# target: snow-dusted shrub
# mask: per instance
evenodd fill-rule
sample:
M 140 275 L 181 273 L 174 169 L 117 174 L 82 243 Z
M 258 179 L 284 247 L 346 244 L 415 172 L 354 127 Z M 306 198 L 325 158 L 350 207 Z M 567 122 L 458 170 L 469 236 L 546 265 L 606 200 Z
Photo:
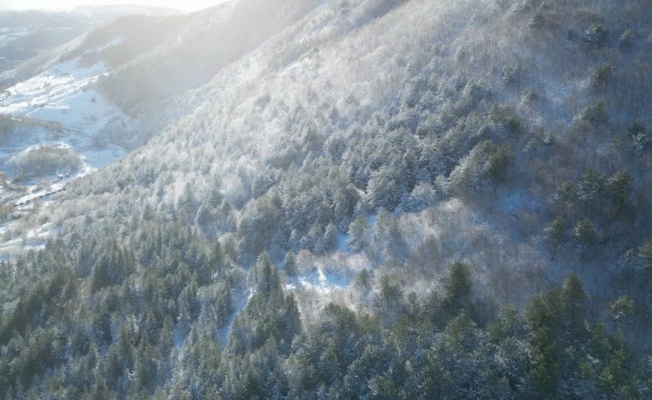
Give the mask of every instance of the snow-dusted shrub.
M 505 171 L 510 160 L 511 155 L 511 151 L 508 146 L 497 147 L 492 141 L 483 141 L 474 147 L 474 148 L 466 157 L 461 160 L 459 164 L 451 174 L 449 182 L 451 191 L 457 195 L 468 196 L 476 194 L 479 190 L 486 189 L 493 184 L 500 182 L 505 176 Z
M 585 32 L 583 39 L 588 42 L 601 46 L 605 44 L 607 40 L 608 35 L 608 31 L 603 24 L 592 24 Z
M 8 164 L 14 171 L 16 175 L 31 177 L 40 177 L 57 174 L 65 172 L 76 172 L 81 166 L 82 162 L 80 156 L 65 146 L 55 146 L 37 145 L 26 150 L 10 158 Z
M 434 186 L 430 183 L 423 183 L 416 186 L 412 191 L 410 195 L 407 199 L 407 203 L 404 210 L 413 212 L 420 211 L 424 209 L 433 205 L 437 197 Z
M 614 69 L 613 65 L 610 61 L 606 61 L 595 69 L 591 74 L 590 79 L 590 85 L 594 90 L 603 89 L 605 88 L 613 77 L 614 73 Z
M 619 38 L 619 42 L 622 47 L 628 48 L 632 46 L 634 42 L 635 36 L 632 30 L 627 28 Z

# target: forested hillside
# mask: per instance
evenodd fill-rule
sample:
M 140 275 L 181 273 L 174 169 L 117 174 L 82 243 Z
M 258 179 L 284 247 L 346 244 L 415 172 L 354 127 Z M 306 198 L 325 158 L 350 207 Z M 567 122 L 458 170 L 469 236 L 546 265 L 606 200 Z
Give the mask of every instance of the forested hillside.
M 54 225 L 58 234 L 43 248 L 0 266 L 0 389 L 5 398 L 400 398 L 650 398 L 652 394 L 652 207 L 650 68 L 652 57 L 652 4 L 647 1 L 493 0 L 401 0 L 295 1 L 286 8 L 270 6 L 278 16 L 266 25 L 247 25 L 272 12 L 253 0 L 241 0 L 196 14 L 183 44 L 161 38 L 150 51 L 121 61 L 98 87 L 128 114 L 166 128 L 119 161 L 71 183 L 59 204 L 36 211 L 25 223 Z M 206 32 L 237 34 L 247 51 L 222 46 L 206 55 Z M 178 16 L 155 21 L 158 27 L 187 26 Z M 196 59 L 191 80 L 183 72 Z M 85 38 L 102 37 L 116 25 Z

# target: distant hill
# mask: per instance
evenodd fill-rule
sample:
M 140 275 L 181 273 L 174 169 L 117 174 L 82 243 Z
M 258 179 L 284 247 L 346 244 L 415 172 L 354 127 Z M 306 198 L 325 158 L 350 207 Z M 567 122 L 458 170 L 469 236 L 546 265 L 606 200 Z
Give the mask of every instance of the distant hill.
M 176 15 L 180 13 L 179 11 L 171 8 L 146 6 L 138 5 L 125 4 L 123 5 L 86 6 L 78 6 L 71 11 L 71 14 L 76 15 L 81 15 L 86 17 L 103 18 L 115 18 L 120 16 L 129 15 L 167 16 Z
M 62 13 L 50 13 L 34 11 L 0 11 L 0 72 L 8 70 L 20 63 L 42 54 L 79 36 L 92 28 L 94 24 L 88 19 L 81 16 Z

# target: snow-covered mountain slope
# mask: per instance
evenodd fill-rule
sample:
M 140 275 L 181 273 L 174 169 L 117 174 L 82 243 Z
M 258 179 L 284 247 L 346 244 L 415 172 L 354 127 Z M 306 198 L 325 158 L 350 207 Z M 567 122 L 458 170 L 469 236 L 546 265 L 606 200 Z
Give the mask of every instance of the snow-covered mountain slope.
M 0 97 L 0 112 L 4 125 L 3 140 L 2 171 L 14 185 L 2 194 L 3 202 L 17 208 L 21 218 L 4 227 L 5 231 L 13 229 L 35 209 L 31 201 L 50 191 L 38 189 L 45 184 L 67 183 L 93 170 L 114 162 L 129 150 L 142 144 L 146 138 L 189 107 L 168 114 L 149 105 L 144 109 L 155 110 L 135 115 L 135 109 L 123 106 L 131 94 L 148 103 L 165 105 L 169 110 L 176 101 L 168 96 L 205 82 L 218 70 L 252 49 L 314 6 L 314 2 L 300 3 L 297 7 L 246 0 L 234 6 L 228 4 L 187 16 L 179 16 L 175 13 L 127 7 L 94 8 L 74 11 L 74 15 L 83 16 L 95 21 L 105 19 L 107 15 L 142 14 L 120 18 L 93 30 L 57 49 L 2 75 L 6 88 Z M 49 164 L 48 168 L 25 168 L 36 157 L 49 157 L 58 152 L 65 152 L 67 158 L 79 159 L 79 166 Z M 252 24 L 256 24 L 255 35 L 234 41 L 226 39 Z M 181 60 L 187 66 L 167 65 L 155 78 L 151 63 L 160 61 L 159 67 L 171 59 Z M 124 80 L 125 69 L 145 76 L 145 80 Z M 155 92 L 138 89 L 146 80 L 155 84 Z M 216 37 L 215 43 L 204 41 L 207 36 Z M 118 90 L 123 96 L 106 98 Z M 266 19 L 275 12 L 279 18 Z M 34 195 L 26 198 L 25 191 Z
M 603 4 L 580 9 L 565 3 L 537 7 L 489 0 L 451 3 L 419 1 L 298 2 L 301 12 L 286 7 L 273 9 L 279 20 L 260 27 L 261 37 L 214 43 L 204 40 L 221 32 L 242 33 L 242 20 L 254 24 L 267 15 L 247 12 L 260 3 L 244 0 L 188 16 L 149 20 L 153 26 L 173 27 L 174 35 L 149 42 L 132 57 L 115 62 L 115 69 L 100 74 L 99 91 L 149 133 L 158 132 L 143 148 L 72 185 L 63 203 L 55 210 L 43 210 L 33 218 L 52 219 L 64 238 L 76 232 L 79 216 L 91 221 L 83 229 L 96 229 L 104 223 L 116 224 L 124 239 L 132 235 L 124 222 L 151 209 L 202 231 L 208 238 L 236 242 L 237 262 L 247 267 L 265 250 L 276 263 L 288 252 L 308 252 L 294 288 L 329 287 L 327 273 L 345 277 L 348 284 L 361 270 L 379 268 L 392 275 L 399 265 L 412 273 L 400 278 L 413 287 L 436 284 L 444 266 L 460 259 L 474 263 L 479 284 L 501 279 L 504 271 L 493 266 L 509 264 L 509 280 L 532 283 L 527 295 L 493 294 L 502 301 L 521 302 L 565 276 L 568 263 L 591 264 L 599 260 L 577 259 L 575 228 L 584 219 L 594 219 L 595 236 L 615 247 L 605 250 L 615 265 L 624 248 L 638 246 L 639 234 L 615 235 L 627 223 L 644 230 L 648 216 L 634 220 L 617 206 L 636 207 L 650 176 L 639 172 L 627 187 L 627 173 L 646 170 L 645 140 L 638 137 L 637 157 L 625 157 L 633 147 L 629 133 L 611 139 L 606 132 L 639 132 L 649 119 L 642 101 L 647 85 L 635 85 L 630 77 L 643 73 L 651 29 L 642 23 L 630 43 L 613 34 L 596 45 L 591 34 L 601 23 L 614 32 L 627 32 L 625 21 L 643 18 L 630 9 L 606 12 Z M 106 54 L 89 50 L 113 41 L 133 26 L 133 21 L 88 36 L 65 56 L 102 62 Z M 584 194 L 584 174 L 593 168 L 602 179 L 602 204 L 592 193 Z M 556 249 L 565 256 L 551 255 L 546 231 L 554 218 L 565 219 Z M 392 212 L 383 224 L 370 223 L 383 210 Z M 607 283 L 612 270 L 594 278 L 596 287 Z M 65 106 L 26 111 L 50 115 Z M 612 193 L 619 178 L 625 187 L 622 197 Z M 83 114 L 74 114 L 78 124 L 89 119 Z M 339 239 L 352 247 L 335 246 Z M 129 46 L 127 38 L 115 47 Z M 595 132 L 594 141 L 584 133 Z M 616 89 L 626 87 L 628 96 Z
M 474 262 L 479 283 L 501 278 L 496 264 L 509 264 L 513 281 L 535 282 L 528 293 L 537 293 L 567 273 L 567 262 L 577 263 L 573 233 L 579 217 L 569 214 L 562 244 L 567 258 L 551 257 L 545 239 L 546 226 L 563 210 L 555 201 L 561 178 L 578 185 L 588 164 L 584 153 L 596 151 L 595 165 L 607 179 L 616 179 L 619 168 L 634 173 L 645 159 L 628 160 L 621 155 L 629 145 L 613 146 L 605 135 L 576 149 L 578 129 L 598 129 L 590 114 L 612 87 L 588 87 L 591 75 L 608 57 L 620 72 L 634 68 L 636 57 L 645 57 L 649 43 L 642 39 L 628 48 L 620 46 L 617 36 L 599 48 L 584 36 L 599 20 L 600 5 L 591 13 L 560 4 L 539 10 L 545 24 L 555 24 L 554 36 L 543 36 L 533 22 L 537 9 L 491 1 L 461 2 L 391 1 L 322 4 L 250 53 L 218 71 L 211 82 L 176 99 L 178 108 L 191 103 L 191 112 L 121 162 L 83 180 L 73 193 L 84 200 L 72 200 L 62 208 L 78 215 L 96 214 L 111 196 L 112 218 L 126 217 L 143 209 L 173 210 L 170 218 L 181 219 L 217 237 L 236 237 L 242 264 L 249 265 L 263 250 L 279 261 L 286 251 L 306 250 L 319 254 L 335 234 L 348 234 L 356 218 L 368 219 L 384 208 L 393 211 L 398 229 L 408 242 L 384 243 L 374 227 L 361 221 L 361 231 L 380 247 L 361 260 L 336 262 L 349 274 L 381 264 L 392 274 L 397 263 L 416 263 L 405 267 L 417 276 L 437 277 L 442 266 L 461 259 Z M 629 216 L 610 214 L 615 204 L 606 199 L 602 207 L 587 205 L 582 214 L 593 218 L 603 240 L 617 240 L 613 235 Z M 609 101 L 610 130 L 626 132 L 633 119 L 646 118 L 638 101 L 624 102 Z M 617 73 L 612 78 L 627 86 L 632 99 L 639 99 L 644 90 Z M 614 32 L 626 31 L 617 14 L 609 14 L 611 19 L 603 21 Z M 619 236 L 617 248 L 637 246 L 638 236 Z M 220 200 L 229 204 L 231 225 L 220 221 Z M 437 259 L 419 262 L 428 246 L 436 248 Z M 639 175 L 629 193 L 641 190 L 649 175 Z M 559 64 L 577 65 L 582 59 L 586 68 L 564 69 Z M 329 263 L 317 255 L 307 264 Z M 478 35 L 479 31 L 500 33 L 499 37 Z M 649 26 L 636 34 L 647 39 Z M 567 28 L 580 33 L 568 39 Z M 513 300 L 517 297 L 505 294 L 497 297 Z M 211 203 L 218 187 L 218 202 Z M 307 270 L 306 283 L 315 271 Z M 624 160 L 618 166 L 607 160 Z M 419 277 L 409 281 L 418 287 Z M 643 230 L 642 218 L 635 225 Z M 550 162 L 555 168 L 540 167 Z
M 76 102 L 75 80 L 89 80 L 109 107 L 114 103 L 149 140 L 117 161 L 70 182 L 65 170 L 77 174 L 84 162 L 60 139 L 48 146 L 35 143 L 7 156 L 5 164 L 24 177 L 57 170 L 56 178 L 24 182 L 0 179 L 0 253 L 10 260 L 0 281 L 0 351 L 0 382 L 8 398 L 38 393 L 88 397 L 253 398 L 438 398 L 557 398 L 644 397 L 649 391 L 652 308 L 652 153 L 649 67 L 652 63 L 652 3 L 646 0 L 580 2 L 573 0 L 404 0 L 288 1 L 237 0 L 230 4 L 186 17 L 126 19 L 77 41 L 36 76 L 62 83 L 52 94 L 33 81 L 13 90 L 15 108 L 38 114 L 29 97 L 51 99 L 46 116 Z M 25 132 L 53 135 L 64 126 L 42 123 L 25 115 L 5 118 L 7 138 L 22 140 Z M 74 123 L 85 123 L 86 115 L 75 113 Z M 138 41 L 138 22 L 147 30 Z
M 233 1 L 177 19 L 166 21 L 165 31 L 172 34 L 158 44 L 122 66 L 101 82 L 101 88 L 107 96 L 124 109 L 135 113 L 152 106 L 160 108 L 160 101 L 199 87 L 208 82 L 223 68 L 243 57 L 296 21 L 321 3 L 316 0 L 269 1 L 254 0 Z M 136 27 L 138 33 L 142 34 L 140 27 Z

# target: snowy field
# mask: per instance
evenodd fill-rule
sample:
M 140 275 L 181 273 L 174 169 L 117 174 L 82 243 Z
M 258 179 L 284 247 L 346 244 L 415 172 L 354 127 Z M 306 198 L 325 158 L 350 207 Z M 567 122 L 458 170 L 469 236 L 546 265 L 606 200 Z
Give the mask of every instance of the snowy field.
M 86 68 L 80 67 L 77 60 L 72 60 L 54 66 L 41 74 L 10 87 L 0 97 L 0 114 L 24 117 L 38 121 L 53 122 L 84 133 L 65 132 L 66 136 L 61 140 L 82 156 L 89 168 L 99 168 L 113 162 L 126 153 L 123 148 L 113 145 L 98 146 L 93 139 L 111 122 L 129 123 L 131 119 L 110 103 L 91 86 L 104 75 L 108 73 L 106 67 L 100 63 Z M 47 142 L 52 136 L 36 134 L 29 142 L 19 143 L 12 143 L 14 148 L 21 150 L 36 143 Z

